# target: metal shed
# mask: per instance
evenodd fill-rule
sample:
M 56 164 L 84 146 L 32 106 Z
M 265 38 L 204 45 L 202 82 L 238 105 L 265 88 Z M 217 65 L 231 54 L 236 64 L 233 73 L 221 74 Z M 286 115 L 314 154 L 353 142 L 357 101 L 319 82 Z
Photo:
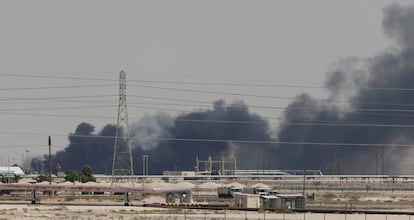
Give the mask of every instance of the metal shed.
M 290 209 L 304 209 L 305 207 L 305 197 L 301 194 L 278 194 L 277 197 L 279 197 L 281 200 L 281 208 Z
M 234 206 L 238 208 L 260 208 L 260 196 L 256 194 L 235 193 L 234 193 L 233 196 Z
M 260 197 L 260 208 L 265 209 L 271 209 L 269 210 L 277 209 L 281 209 L 282 207 L 281 202 L 281 198 L 274 195 L 265 195 Z

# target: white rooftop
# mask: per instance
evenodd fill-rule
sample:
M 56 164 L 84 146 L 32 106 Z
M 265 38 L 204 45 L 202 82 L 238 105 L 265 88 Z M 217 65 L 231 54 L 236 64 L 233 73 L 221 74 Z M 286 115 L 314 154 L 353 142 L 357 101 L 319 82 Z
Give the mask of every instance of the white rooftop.
M 4 175 L 10 174 L 15 175 L 25 175 L 25 174 L 21 168 L 17 166 L 11 166 L 9 167 L 0 167 L 0 176 L 1 174 Z

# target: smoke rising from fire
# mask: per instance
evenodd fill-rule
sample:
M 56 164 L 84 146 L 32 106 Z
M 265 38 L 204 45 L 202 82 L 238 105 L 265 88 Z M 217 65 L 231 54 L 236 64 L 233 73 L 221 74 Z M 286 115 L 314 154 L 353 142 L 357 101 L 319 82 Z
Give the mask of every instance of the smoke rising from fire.
M 150 173 L 159 173 L 164 170 L 193 170 L 196 156 L 205 159 L 209 156 L 217 159 L 223 156 L 228 158 L 235 155 L 240 169 L 320 169 L 326 173 L 390 174 L 405 173 L 412 173 L 414 150 L 407 147 L 361 146 L 357 144 L 414 144 L 413 128 L 385 125 L 414 125 L 414 91 L 410 90 L 414 84 L 414 7 L 393 4 L 384 8 L 383 28 L 386 35 L 395 42 L 395 46 L 373 57 L 364 59 L 350 58 L 340 60 L 329 70 L 325 84 L 329 97 L 324 100 L 317 99 L 307 94 L 301 94 L 287 106 L 275 135 L 270 129 L 269 122 L 257 114 L 250 112 L 248 105 L 240 101 L 228 104 L 221 100 L 214 103 L 211 109 L 199 110 L 174 117 L 163 112 L 147 116 L 130 126 L 134 145 L 133 154 L 136 173 L 139 173 L 140 155 L 144 153 L 149 155 Z M 110 167 L 113 150 L 113 139 L 99 136 L 115 136 L 115 125 L 108 125 L 95 135 L 93 126 L 82 122 L 73 134 L 91 137 L 73 136 L 69 135 L 70 145 L 55 155 L 54 160 L 62 165 L 64 170 L 77 169 L 83 165 L 90 165 L 96 172 L 103 173 Z M 283 144 L 265 144 L 198 141 L 184 141 L 189 139 L 212 140 L 241 140 L 278 142 Z M 346 143 L 355 145 L 293 145 L 288 142 L 321 143 Z M 231 123 L 231 121 L 243 121 L 248 123 Z
M 386 34 L 397 43 L 395 47 L 362 62 L 357 59 L 349 59 L 341 62 L 339 66 L 330 72 L 326 81 L 326 86 L 333 97 L 330 103 L 316 100 L 305 94 L 299 96 L 296 101 L 289 105 L 285 113 L 285 119 L 281 126 L 278 137 L 280 141 L 291 141 L 362 144 L 367 143 L 400 144 L 413 144 L 412 128 L 377 126 L 360 127 L 352 126 L 322 126 L 317 123 L 332 122 L 342 124 L 375 124 L 386 125 L 413 124 L 414 120 L 412 112 L 414 93 L 406 89 L 412 88 L 414 81 L 414 26 L 412 22 L 414 15 L 414 7 L 402 7 L 397 4 L 392 4 L 384 9 L 383 29 Z M 379 145 L 375 147 L 351 146 L 329 147 L 316 145 L 295 147 L 282 145 L 281 147 L 289 156 L 282 158 L 296 158 L 302 163 L 289 163 L 289 159 L 287 159 L 281 163 L 294 168 L 324 168 L 335 172 L 350 173 L 379 173 L 383 171 L 388 174 L 412 172 L 410 160 L 414 153 L 412 149 L 398 147 L 385 148 Z M 312 122 L 316 125 L 300 126 L 289 125 L 289 122 L 300 122 Z M 346 108 L 334 100 L 345 97 Z M 304 108 L 298 111 L 291 108 L 298 106 Z M 333 168 L 334 163 L 339 164 L 340 168 Z M 313 111 L 308 110 L 312 108 L 319 110 Z M 337 156 L 332 156 L 335 151 Z

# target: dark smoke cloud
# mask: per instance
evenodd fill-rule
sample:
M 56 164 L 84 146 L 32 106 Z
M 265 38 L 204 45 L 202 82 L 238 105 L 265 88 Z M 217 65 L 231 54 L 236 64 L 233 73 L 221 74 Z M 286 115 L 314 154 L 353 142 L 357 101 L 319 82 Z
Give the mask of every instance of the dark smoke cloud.
M 414 42 L 413 44 L 414 34 L 414 26 L 413 22 L 414 16 L 414 7 L 412 6 L 407 7 L 403 7 L 398 4 L 394 3 L 389 6 L 384 8 L 384 14 L 383 25 L 385 34 L 389 37 L 395 40 L 403 50 L 413 50 Z
M 316 145 L 262 144 L 246 144 L 226 142 L 204 142 L 178 141 L 178 139 L 233 140 L 327 143 L 347 143 L 354 144 L 369 143 L 414 144 L 413 128 L 373 126 L 369 127 L 347 126 L 321 126 L 327 123 L 358 124 L 414 124 L 414 91 L 391 89 L 371 89 L 375 88 L 412 88 L 414 81 L 414 7 L 401 7 L 396 3 L 384 8 L 383 26 L 385 34 L 395 41 L 396 46 L 374 57 L 365 60 L 353 58 L 341 60 L 331 68 L 326 80 L 326 86 L 329 94 L 327 100 L 318 100 L 307 94 L 301 94 L 286 109 L 283 120 L 276 135 L 270 133 L 268 122 L 256 114 L 249 111 L 248 106 L 241 101 L 228 104 L 221 100 L 214 103 L 213 108 L 182 114 L 175 118 L 165 113 L 159 113 L 152 116 L 148 115 L 131 126 L 134 147 L 133 154 L 135 174 L 141 173 L 141 154 L 149 154 L 150 173 L 160 173 L 164 170 L 194 170 L 196 156 L 204 160 L 211 156 L 215 159 L 219 159 L 223 156 L 230 158 L 237 155 L 238 169 L 322 169 L 325 173 L 370 174 L 380 173 L 384 170 L 385 174 L 399 174 L 414 172 L 414 150 L 410 148 L 372 146 L 332 146 Z M 115 136 L 115 125 L 108 125 L 95 135 L 93 126 L 83 122 L 69 138 L 70 144 L 54 156 L 54 161 L 59 162 L 65 170 L 78 170 L 84 165 L 90 165 L 96 173 L 110 172 L 114 139 L 96 136 Z M 252 123 L 221 123 L 216 121 L 243 121 Z M 195 122 L 197 119 L 211 122 Z M 171 140 L 159 140 L 160 136 Z M 291 124 L 309 122 L 299 125 Z
M 329 74 L 326 84 L 333 98 L 330 102 L 324 102 L 313 99 L 307 95 L 300 95 L 296 101 L 289 105 L 285 113 L 285 123 L 280 126 L 279 141 L 327 142 L 336 143 L 378 143 L 401 144 L 414 144 L 412 135 L 413 129 L 397 127 L 359 127 L 325 126 L 317 125 L 299 126 L 289 125 L 288 122 L 308 122 L 319 123 L 330 122 L 352 124 L 414 124 L 414 114 L 410 111 L 404 112 L 395 110 L 412 110 L 414 105 L 414 92 L 395 89 L 369 89 L 373 88 L 411 88 L 414 83 L 414 43 L 414 7 L 402 7 L 397 4 L 392 4 L 384 9 L 383 27 L 386 34 L 397 42 L 398 49 L 390 50 L 368 60 L 361 67 L 356 60 L 347 60 Z M 312 168 L 320 167 L 326 171 L 334 170 L 335 172 L 350 173 L 382 173 L 383 168 L 386 174 L 403 173 L 410 173 L 414 171 L 411 160 L 414 155 L 414 151 L 408 148 L 394 147 L 384 149 L 380 146 L 376 147 L 360 147 L 353 146 L 331 147 L 314 145 L 310 146 L 286 146 L 280 146 L 281 151 L 288 155 L 282 163 L 288 167 L 299 168 L 303 167 Z M 344 106 L 331 101 L 340 97 L 347 97 L 348 103 Z M 352 94 L 344 95 L 350 88 L 356 88 Z M 332 153 L 335 148 L 339 155 L 335 158 Z M 340 169 L 333 168 L 334 164 L 339 164 Z M 293 108 L 298 106 L 305 109 L 298 110 Z M 297 158 L 296 163 L 288 159 Z M 318 109 L 310 111 L 310 107 Z M 375 109 L 375 111 L 367 111 L 367 109 Z
M 111 172 L 114 141 L 113 136 L 115 136 L 115 125 L 107 125 L 96 135 L 93 133 L 95 129 L 93 125 L 84 122 L 79 124 L 74 133 L 69 135 L 69 145 L 63 150 L 58 152 L 52 156 L 53 165 L 52 166 L 53 172 L 56 172 L 56 166 L 58 162 L 61 166 L 63 171 L 67 171 L 71 170 L 78 171 L 86 165 L 91 167 L 94 172 L 99 173 Z M 48 170 L 48 156 L 45 154 L 43 159 L 46 166 L 46 170 Z M 38 167 L 36 163 L 36 159 L 31 161 L 32 167 Z M 101 138 L 106 137 L 108 138 Z
M 257 146 L 253 144 L 242 144 L 227 142 L 215 142 L 203 141 L 199 142 L 187 141 L 175 141 L 174 139 L 228 140 L 248 140 L 271 141 L 268 122 L 258 115 L 250 112 L 247 106 L 241 100 L 228 105 L 222 100 L 215 102 L 212 109 L 200 110 L 180 115 L 174 118 L 162 111 L 153 116 L 147 115 L 142 119 L 131 126 L 133 145 L 133 156 L 135 173 L 141 173 L 142 167 L 141 154 L 149 154 L 149 161 L 150 173 L 161 173 L 165 170 L 194 170 L 196 156 L 205 161 L 209 156 L 218 161 L 221 157 L 230 158 L 236 156 L 239 160 L 239 168 L 253 168 L 261 169 L 265 166 L 269 167 L 274 165 L 274 158 L 270 153 L 276 148 L 272 145 L 266 146 Z M 57 152 L 53 159 L 54 163 L 62 164 L 62 170 L 79 170 L 85 165 L 89 166 L 97 173 L 111 173 L 114 142 L 115 125 L 106 125 L 98 134 L 94 135 L 94 127 L 87 123 L 80 123 L 73 134 L 69 135 L 70 144 L 62 151 Z M 227 123 L 230 121 L 241 121 L 246 123 Z M 169 138 L 172 140 L 157 140 L 160 138 Z M 47 157 L 45 156 L 47 165 Z
M 240 101 L 227 106 L 222 99 L 214 103 L 213 109 L 205 110 L 201 110 L 178 116 L 174 121 L 174 125 L 168 128 L 168 132 L 173 139 L 190 139 L 213 140 L 252 140 L 271 141 L 268 122 L 256 114 L 250 112 L 245 104 Z M 209 155 L 218 161 L 221 157 L 230 158 L 236 157 L 243 161 L 240 168 L 262 168 L 265 160 L 265 165 L 269 166 L 274 161 L 269 155 L 274 147 L 270 146 L 265 147 L 260 145 L 244 144 L 225 142 L 209 142 L 173 141 L 161 141 L 157 147 L 147 152 L 153 159 L 151 165 L 156 168 L 155 172 L 160 172 L 163 170 L 194 170 L 196 156 L 206 161 Z M 242 121 L 248 123 L 224 123 L 218 121 Z M 208 122 L 201 122 L 197 120 L 210 121 Z
M 170 137 L 169 129 L 174 125 L 174 120 L 171 116 L 164 112 L 160 112 L 153 116 L 151 115 L 145 115 L 142 119 L 135 123 L 131 124 L 131 131 L 132 143 L 134 146 L 138 146 L 144 150 L 148 150 L 154 148 L 158 146 L 159 142 L 156 138 L 163 137 Z
M 66 170 L 79 170 L 86 165 L 90 166 L 94 172 L 100 173 L 104 173 L 106 168 L 108 173 L 112 165 L 112 160 L 114 141 L 111 137 L 115 136 L 115 125 L 106 125 L 98 134 L 94 135 L 94 128 L 91 124 L 85 123 L 80 123 L 73 134 L 69 135 L 69 139 L 70 143 L 64 151 L 57 152 L 54 159 L 55 162 L 60 164 Z M 109 138 L 101 138 L 105 136 Z

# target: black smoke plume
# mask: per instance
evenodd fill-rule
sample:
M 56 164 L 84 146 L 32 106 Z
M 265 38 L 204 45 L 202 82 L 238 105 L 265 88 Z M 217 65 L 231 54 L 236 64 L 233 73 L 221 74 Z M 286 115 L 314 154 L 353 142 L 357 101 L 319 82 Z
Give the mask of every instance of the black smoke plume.
M 165 113 L 159 113 L 154 116 L 146 116 L 131 127 L 134 142 L 133 155 L 135 173 L 140 174 L 142 154 L 149 154 L 149 173 L 160 173 L 164 170 L 194 170 L 196 156 L 205 161 L 209 155 L 218 160 L 223 156 L 230 158 L 237 155 L 238 169 L 321 169 L 324 173 L 343 174 L 395 174 L 414 173 L 414 149 L 407 147 L 398 147 L 399 144 L 409 145 L 414 143 L 413 128 L 393 125 L 414 125 L 414 21 L 414 6 L 402 7 L 396 3 L 384 8 L 383 28 L 386 35 L 396 42 L 395 46 L 371 58 L 363 60 L 354 58 L 342 60 L 330 71 L 326 80 L 329 97 L 324 100 L 314 98 L 307 94 L 301 94 L 287 107 L 276 135 L 277 139 L 273 139 L 267 121 L 256 114 L 249 111 L 248 106 L 241 101 L 229 104 L 217 100 L 213 108 L 180 115 L 175 118 Z M 97 173 L 110 173 L 112 163 L 114 138 L 116 126 L 108 125 L 95 135 L 93 126 L 83 122 L 69 138 L 70 144 L 63 150 L 54 155 L 53 161 L 61 164 L 63 170 L 78 170 L 85 165 L 89 165 Z M 250 144 L 237 142 L 213 140 L 240 140 L 278 142 L 282 144 Z M 230 121 L 243 121 L 247 123 L 234 123 Z M 333 143 L 331 146 L 316 143 Z M 347 145 L 338 145 L 338 143 L 347 143 Z
M 263 168 L 264 161 L 266 166 L 270 166 L 273 161 L 266 155 L 271 154 L 270 149 L 275 149 L 270 145 L 266 147 L 260 145 L 240 143 L 231 143 L 231 141 L 222 141 L 216 142 L 213 140 L 246 140 L 271 141 L 268 123 L 258 115 L 250 112 L 247 106 L 242 102 L 236 102 L 227 106 L 222 99 L 214 103 L 213 109 L 197 111 L 187 114 L 183 114 L 175 118 L 173 126 L 166 128 L 171 140 L 159 142 L 158 146 L 148 151 L 150 158 L 152 157 L 150 165 L 154 168 L 154 172 L 159 172 L 163 170 L 194 170 L 196 156 L 205 161 L 209 156 L 218 161 L 221 157 L 230 158 L 237 156 L 241 162 L 239 168 Z M 181 141 L 184 139 L 195 139 L 204 141 Z
M 218 161 L 222 157 L 229 158 L 238 157 L 240 162 L 240 168 L 257 168 L 270 167 L 274 161 L 268 155 L 271 149 L 276 149 L 271 145 L 265 147 L 252 144 L 236 143 L 227 140 L 246 140 L 271 141 L 268 122 L 256 114 L 250 112 L 247 106 L 240 101 L 227 106 L 223 100 L 216 101 L 212 109 L 200 110 L 186 114 L 182 114 L 175 118 L 171 117 L 167 113 L 161 112 L 153 116 L 148 115 L 131 126 L 133 145 L 132 155 L 134 163 L 135 174 L 141 173 L 142 167 L 141 154 L 149 154 L 149 173 L 158 174 L 165 170 L 194 170 L 196 157 L 206 161 L 209 156 Z M 94 134 L 94 127 L 87 123 L 80 123 L 73 134 L 69 135 L 70 144 L 62 151 L 57 152 L 53 159 L 54 163 L 60 163 L 63 171 L 72 170 L 79 170 L 86 165 L 90 166 L 94 172 L 111 174 L 115 131 L 115 125 L 106 125 L 98 134 Z M 198 140 L 204 141 L 192 141 L 187 139 Z M 46 165 L 48 162 L 45 155 Z
M 359 61 L 351 59 L 340 62 L 339 66 L 328 75 L 326 85 L 331 94 L 330 99 L 323 101 L 314 99 L 306 94 L 299 96 L 296 101 L 288 106 L 278 137 L 280 141 L 316 143 L 388 144 L 392 146 L 359 146 L 287 145 L 279 146 L 280 153 L 287 156 L 282 157 L 282 163 L 285 167 L 323 169 L 328 172 L 337 173 L 386 174 L 409 173 L 414 172 L 412 159 L 414 151 L 407 147 L 391 147 L 395 145 L 402 144 L 408 145 L 414 143 L 413 133 L 414 129 L 400 126 L 391 127 L 381 126 L 323 126 L 322 123 L 350 124 L 414 125 L 414 93 L 413 89 L 414 79 L 414 7 L 402 7 L 397 4 L 392 4 L 384 9 L 383 29 L 386 34 L 397 43 L 397 46 L 364 62 L 364 65 L 360 65 Z M 304 126 L 291 125 L 295 122 L 312 122 L 308 125 Z M 345 102 L 337 99 L 346 97 Z M 355 88 L 350 92 L 350 88 Z
M 74 133 L 69 134 L 69 145 L 62 150 L 57 152 L 52 157 L 52 170 L 55 175 L 57 171 L 80 171 L 85 166 L 90 166 L 94 173 L 110 174 L 112 169 L 112 162 L 114 143 L 114 139 L 116 126 L 108 124 L 101 131 L 96 134 L 94 134 L 95 129 L 93 125 L 82 121 L 77 127 Z M 49 169 L 48 163 L 49 165 L 48 155 L 43 155 L 43 159 L 33 159 L 31 162 L 32 169 L 39 173 L 47 173 Z M 57 166 L 61 166 L 59 170 L 57 170 Z M 40 163 L 42 167 L 39 166 Z
M 85 165 L 89 166 L 95 173 L 109 173 L 112 168 L 112 158 L 114 145 L 115 127 L 114 125 L 106 125 L 97 135 L 93 134 L 94 130 L 93 125 L 86 123 L 80 123 L 74 133 L 69 135 L 69 145 L 62 151 L 60 151 L 55 154 L 53 159 L 55 163 L 59 163 L 63 170 L 74 170 L 78 171 Z

